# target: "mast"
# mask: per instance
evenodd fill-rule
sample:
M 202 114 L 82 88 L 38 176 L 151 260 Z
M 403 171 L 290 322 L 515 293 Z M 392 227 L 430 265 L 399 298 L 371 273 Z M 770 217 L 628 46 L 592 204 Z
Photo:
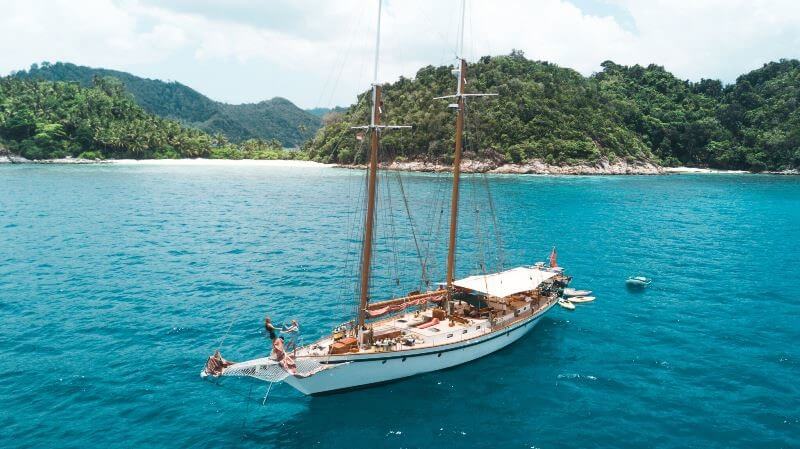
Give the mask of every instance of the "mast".
M 362 250 L 360 280 L 360 294 L 358 314 L 358 329 L 363 329 L 365 322 L 365 312 L 369 298 L 372 251 L 374 232 L 378 155 L 378 150 L 380 141 L 379 130 L 381 110 L 380 105 L 381 90 L 377 80 L 379 56 L 382 0 L 378 0 L 377 28 L 374 63 L 372 90 L 372 108 L 369 128 L 371 132 L 370 145 L 370 153 L 368 173 L 368 181 L 367 208 L 364 223 L 364 236 L 362 244 Z
M 447 262 L 446 283 L 448 294 L 444 305 L 446 310 L 451 297 L 455 273 L 455 253 L 457 237 L 457 227 L 459 200 L 460 171 L 463 141 L 464 111 L 464 94 L 466 71 L 466 61 L 464 57 L 463 50 L 465 19 L 466 0 L 461 1 L 461 19 L 459 33 L 458 59 L 459 63 L 457 88 L 455 97 L 457 101 L 456 105 L 457 111 L 455 137 L 455 145 L 453 167 L 453 178 L 451 199 L 449 237 Z
M 465 86 L 466 60 L 460 57 L 459 61 L 460 67 L 458 71 L 457 106 L 456 128 L 455 135 L 455 146 L 453 168 L 453 177 L 450 214 L 449 242 L 448 247 L 446 282 L 448 291 L 452 291 L 452 284 L 454 280 L 455 262 L 455 252 L 457 236 L 457 226 L 459 199 L 460 169 L 462 153 L 463 139 L 464 113 L 464 96 L 462 95 Z
M 461 1 L 461 23 L 458 31 L 459 37 L 458 57 L 459 65 L 457 70 L 458 80 L 456 94 L 436 98 L 455 98 L 457 102 L 448 106 L 457 109 L 455 137 L 455 145 L 453 167 L 453 178 L 450 213 L 450 222 L 446 278 L 447 296 L 443 305 L 446 311 L 452 294 L 455 275 L 455 253 L 457 241 L 457 226 L 459 202 L 459 190 L 463 141 L 465 102 L 466 97 L 483 96 L 493 96 L 498 94 L 484 94 L 480 93 L 470 94 L 465 93 L 467 64 L 464 54 L 464 37 L 466 0 Z
M 380 111 L 381 88 L 377 84 L 373 84 L 373 104 L 370 146 L 370 158 L 368 170 L 368 181 L 367 208 L 364 225 L 364 234 L 362 252 L 362 261 L 360 283 L 360 297 L 358 319 L 359 328 L 363 327 L 365 320 L 365 312 L 369 298 L 372 250 L 373 245 L 376 195 L 379 137 Z

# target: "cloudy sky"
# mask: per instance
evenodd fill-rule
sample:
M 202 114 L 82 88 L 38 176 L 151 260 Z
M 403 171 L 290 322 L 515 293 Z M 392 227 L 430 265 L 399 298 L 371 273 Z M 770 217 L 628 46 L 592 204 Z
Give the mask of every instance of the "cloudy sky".
M 0 76 L 42 61 L 61 61 L 128 71 L 141 76 L 180 81 L 217 100 L 234 103 L 253 102 L 281 95 L 304 107 L 346 105 L 371 82 L 371 61 L 374 44 L 375 0 L 0 0 Z M 800 57 L 800 0 L 468 0 L 465 53 L 471 60 L 486 54 L 506 54 L 513 48 L 523 50 L 528 57 L 551 61 L 587 75 L 597 71 L 604 59 L 626 64 L 655 62 L 686 79 L 719 78 L 726 82 L 773 59 Z M 402 75 L 410 77 L 424 64 L 452 64 L 455 55 L 459 0 L 384 0 L 383 30 L 380 81 L 391 81 Z

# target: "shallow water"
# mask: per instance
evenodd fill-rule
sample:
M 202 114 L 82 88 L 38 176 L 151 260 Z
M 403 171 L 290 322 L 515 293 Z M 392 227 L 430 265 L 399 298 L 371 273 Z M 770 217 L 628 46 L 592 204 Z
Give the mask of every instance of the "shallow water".
M 260 321 L 268 311 L 278 322 L 299 318 L 306 341 L 350 317 L 354 262 L 361 172 L 323 168 L 131 166 L 0 166 L 0 377 L 0 447 L 374 447 L 663 448 L 800 447 L 800 179 L 794 176 L 694 175 L 647 177 L 565 177 L 499 176 L 490 178 L 507 267 L 545 259 L 552 245 L 558 245 L 559 261 L 574 276 L 573 287 L 593 289 L 598 299 L 571 312 L 556 308 L 529 335 L 507 349 L 467 365 L 369 389 L 320 398 L 306 398 L 285 385 L 276 385 L 262 407 L 266 385 L 233 378 L 214 386 L 197 376 L 206 358 L 222 341 L 224 355 L 237 360 L 267 353 Z M 400 196 L 381 200 L 396 213 L 381 218 L 403 241 L 378 248 L 377 290 L 386 295 L 413 289 L 419 270 Z M 440 280 L 443 226 L 435 226 L 445 184 L 435 175 L 405 175 L 404 182 L 422 242 L 433 233 L 431 279 Z M 496 239 L 476 236 L 473 215 L 487 217 L 488 201 L 472 203 L 467 182 L 459 260 L 462 275 L 470 274 L 481 260 L 497 262 Z M 654 284 L 644 292 L 627 291 L 623 280 L 632 273 L 654 277 Z M 393 283 L 393 255 L 398 254 L 400 285 Z

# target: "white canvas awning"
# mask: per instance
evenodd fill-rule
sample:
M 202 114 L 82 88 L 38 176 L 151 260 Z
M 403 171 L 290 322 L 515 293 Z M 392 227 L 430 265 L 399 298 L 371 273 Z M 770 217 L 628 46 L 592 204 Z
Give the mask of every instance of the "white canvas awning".
M 534 290 L 544 281 L 556 275 L 558 273 L 537 268 L 520 267 L 498 273 L 483 275 L 477 275 L 454 281 L 454 285 L 458 287 L 471 290 L 495 297 L 504 297 L 518 293 Z

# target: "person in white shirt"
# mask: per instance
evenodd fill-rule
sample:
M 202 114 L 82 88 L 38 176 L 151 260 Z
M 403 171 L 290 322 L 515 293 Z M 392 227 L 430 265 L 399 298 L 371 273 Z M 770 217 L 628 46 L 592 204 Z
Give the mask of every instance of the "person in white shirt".
M 290 325 L 286 326 L 282 329 L 281 333 L 289 335 L 288 336 L 289 341 L 287 345 L 287 350 L 292 351 L 296 351 L 299 333 L 299 326 L 297 321 L 293 319 Z

